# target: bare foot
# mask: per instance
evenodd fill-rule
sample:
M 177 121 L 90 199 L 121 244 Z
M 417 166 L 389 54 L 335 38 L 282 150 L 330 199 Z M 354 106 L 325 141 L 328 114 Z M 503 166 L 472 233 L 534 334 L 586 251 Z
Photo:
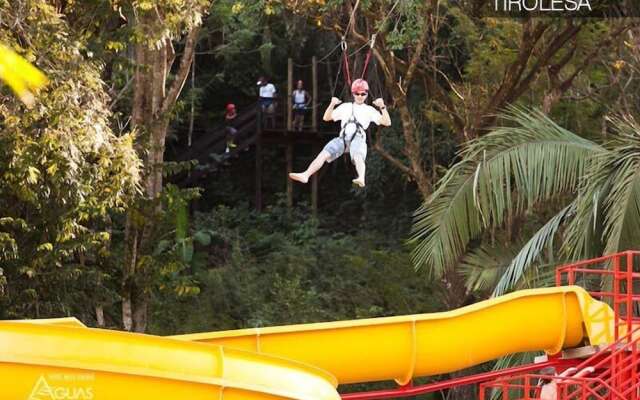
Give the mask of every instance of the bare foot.
M 357 178 L 352 180 L 353 184 L 359 187 L 363 187 L 365 186 L 365 182 L 363 178 Z
M 306 174 L 302 173 L 290 173 L 289 176 L 290 179 L 301 182 L 302 183 L 307 183 L 308 181 L 308 177 Z

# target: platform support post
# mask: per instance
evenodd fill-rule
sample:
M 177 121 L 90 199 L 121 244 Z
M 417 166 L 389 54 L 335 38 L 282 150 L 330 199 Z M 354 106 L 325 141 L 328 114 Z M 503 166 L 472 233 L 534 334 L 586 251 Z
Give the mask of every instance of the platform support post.
M 287 124 L 286 122 L 287 131 L 292 131 L 292 103 L 293 81 L 293 62 L 291 58 L 288 59 L 287 90 Z
M 315 55 L 312 58 L 312 131 L 317 133 L 318 123 L 317 115 L 318 107 L 317 95 L 318 91 L 317 68 L 317 59 Z
M 258 109 L 256 123 L 256 147 L 255 158 L 256 156 L 255 165 L 256 166 L 255 175 L 256 180 L 255 183 L 255 207 L 258 212 L 262 212 L 262 203 L 263 205 L 262 196 L 262 114 L 259 107 Z

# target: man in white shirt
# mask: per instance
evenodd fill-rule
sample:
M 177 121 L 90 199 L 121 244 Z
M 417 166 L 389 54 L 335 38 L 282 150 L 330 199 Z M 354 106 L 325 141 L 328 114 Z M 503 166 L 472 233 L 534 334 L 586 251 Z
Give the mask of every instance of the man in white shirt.
M 274 85 L 270 83 L 268 77 L 260 77 L 257 83 L 259 87 L 259 100 L 262 112 L 266 121 L 267 119 L 271 120 L 271 125 L 275 128 L 275 120 L 274 116 L 275 112 L 275 105 L 274 100 L 276 96 L 276 89 Z
M 372 121 L 376 125 L 391 126 L 391 120 L 383 100 L 379 98 L 372 102 L 380 111 L 371 106 L 365 104 L 369 89 L 368 83 L 362 79 L 357 79 L 352 83 L 351 90 L 355 101 L 351 103 L 345 103 L 336 108 L 341 102 L 338 98 L 333 97 L 323 116 L 323 121 L 341 121 L 341 129 L 340 136 L 331 140 L 311 163 L 303 173 L 290 173 L 289 178 L 306 184 L 309 178 L 322 167 L 325 162 L 332 162 L 346 152 L 350 153 L 351 160 L 354 164 L 358 175 L 352 182 L 359 187 L 365 187 L 365 162 L 367 153 L 366 130 Z

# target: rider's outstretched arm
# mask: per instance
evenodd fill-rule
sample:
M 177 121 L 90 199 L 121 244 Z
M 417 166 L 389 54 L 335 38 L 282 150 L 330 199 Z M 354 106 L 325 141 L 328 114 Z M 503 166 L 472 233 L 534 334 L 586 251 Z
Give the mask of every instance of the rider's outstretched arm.
M 382 117 L 380 121 L 380 125 L 385 126 L 390 126 L 391 124 L 390 116 L 382 98 L 377 98 L 379 99 L 374 100 L 373 104 L 379 109 L 382 116 Z
M 328 122 L 333 121 L 332 114 L 335 107 L 337 105 L 341 103 L 341 102 L 342 101 L 335 97 L 332 97 L 331 101 L 325 112 L 323 116 L 323 121 Z

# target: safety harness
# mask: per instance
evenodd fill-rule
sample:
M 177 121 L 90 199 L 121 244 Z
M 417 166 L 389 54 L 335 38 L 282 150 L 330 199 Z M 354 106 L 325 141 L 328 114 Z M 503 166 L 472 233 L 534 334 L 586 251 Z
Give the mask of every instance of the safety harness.
M 339 137 L 341 137 L 343 141 L 345 155 L 356 135 L 360 134 L 364 137 L 366 137 L 366 131 L 364 128 L 355 117 L 354 108 L 355 105 L 352 102 L 352 111 L 351 115 L 347 121 L 341 129 Z M 355 129 L 353 133 L 349 139 L 347 145 L 347 137 L 346 130 L 349 125 L 355 125 Z

